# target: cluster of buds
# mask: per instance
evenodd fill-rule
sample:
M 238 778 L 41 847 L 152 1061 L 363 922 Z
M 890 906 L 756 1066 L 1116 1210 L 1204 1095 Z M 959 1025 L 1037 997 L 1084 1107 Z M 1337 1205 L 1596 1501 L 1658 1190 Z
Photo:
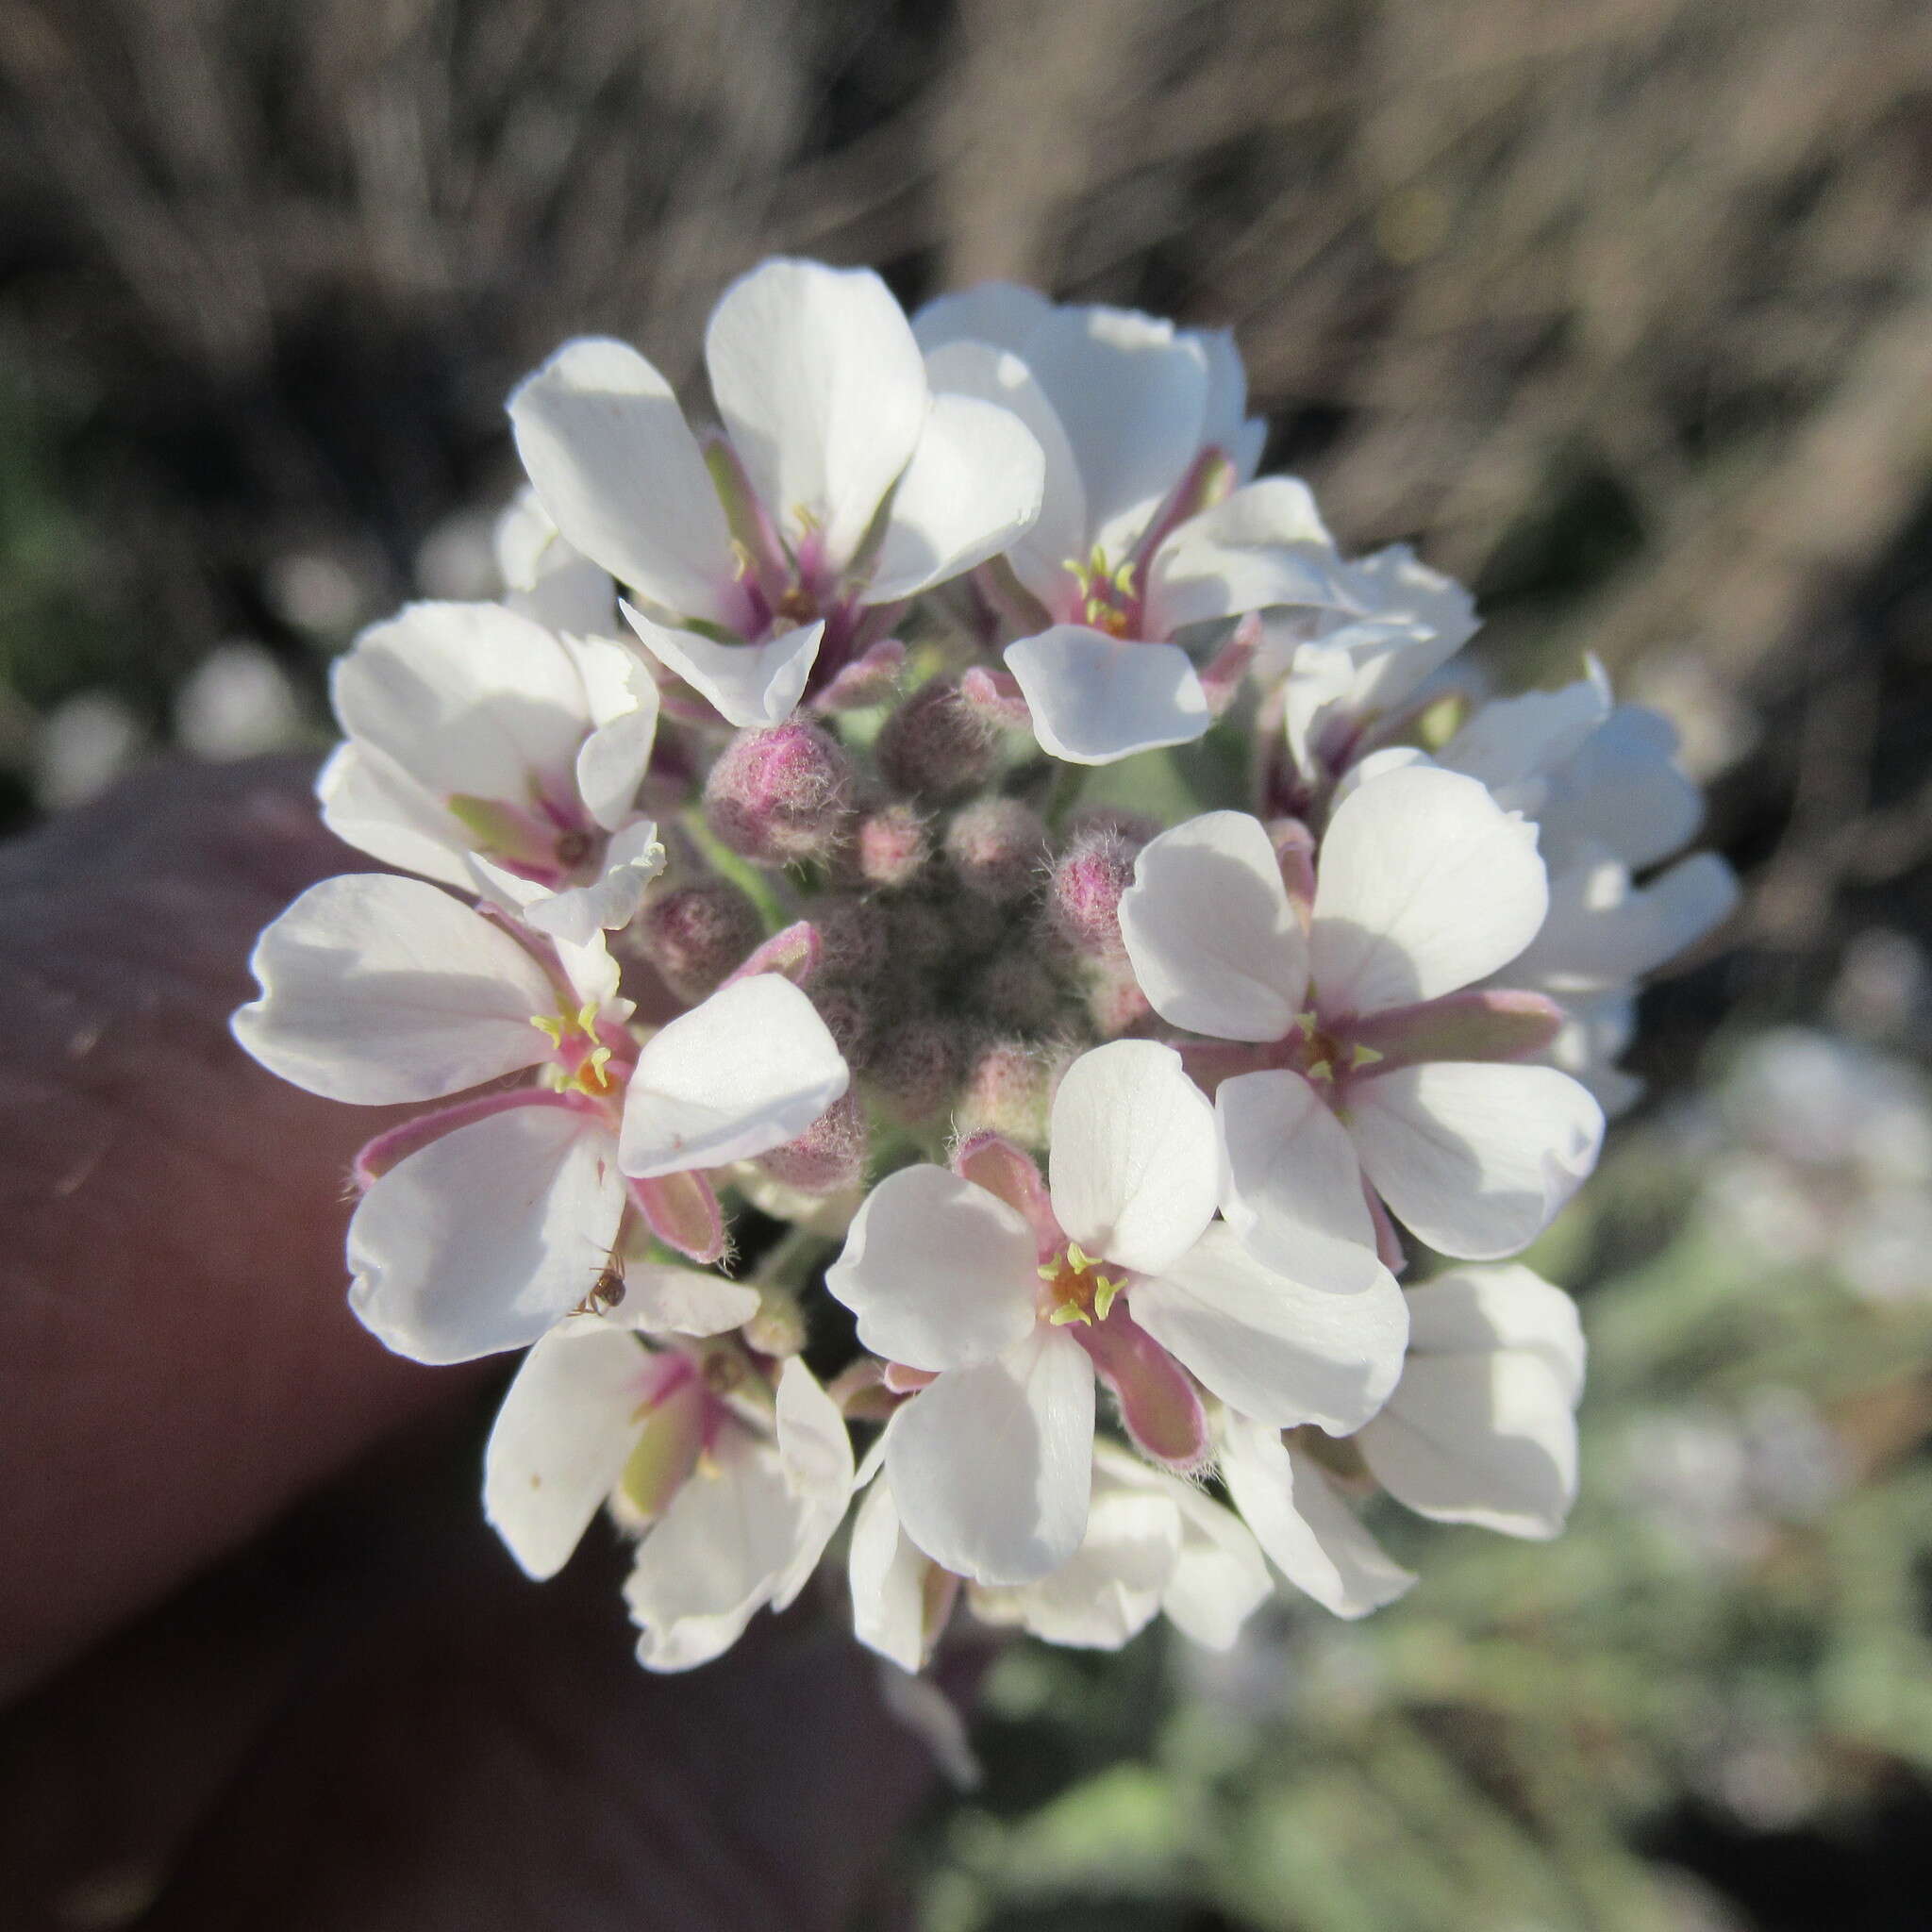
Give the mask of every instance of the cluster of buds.
M 378 1132 L 357 1159 L 348 1250 L 355 1313 L 393 1350 L 433 1363 L 525 1349 L 487 1452 L 486 1512 L 525 1571 L 551 1575 L 601 1514 L 636 1542 L 626 1598 L 650 1668 L 700 1664 L 799 1592 L 841 1533 L 858 1638 L 908 1671 L 922 1668 L 955 1607 L 1064 1643 L 1117 1646 L 1158 1614 L 1222 1647 L 1281 1576 L 1340 1616 L 1364 1614 L 1409 1586 L 1360 1518 L 1376 1491 L 1431 1518 L 1548 1538 L 1573 1500 L 1583 1341 L 1569 1298 L 1516 1261 L 1594 1165 L 1641 976 L 1724 918 L 1733 882 L 1707 855 L 1668 865 L 1699 815 L 1661 719 L 1613 702 L 1595 666 L 1566 689 L 1482 704 L 1452 660 L 1477 626 L 1469 597 L 1401 549 L 1344 558 L 1300 482 L 1255 475 L 1263 437 L 1230 339 L 1000 285 L 941 299 L 908 321 L 877 276 L 786 259 L 731 287 L 706 337 L 718 428 L 694 430 L 651 363 L 614 341 L 570 342 L 509 400 L 529 487 L 500 525 L 501 601 L 412 606 L 360 636 L 334 675 L 343 741 L 319 782 L 326 823 L 394 872 L 318 884 L 262 934 L 236 1037 L 263 1066 L 317 1094 L 361 1105 L 435 1104 Z M 1405 1288 L 1413 1244 L 1454 1264 Z

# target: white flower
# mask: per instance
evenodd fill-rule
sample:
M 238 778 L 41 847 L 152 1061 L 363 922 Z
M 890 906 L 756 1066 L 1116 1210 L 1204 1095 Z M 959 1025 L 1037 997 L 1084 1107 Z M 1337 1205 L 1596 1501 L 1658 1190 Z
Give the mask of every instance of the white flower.
M 1735 908 L 1740 891 L 1730 866 L 1714 853 L 1693 855 L 1637 884 L 1632 872 L 1667 857 L 1693 832 L 1702 808 L 1698 792 L 1673 762 L 1674 737 L 1666 722 L 1638 707 L 1614 707 L 1602 668 L 1591 659 L 1586 677 L 1557 691 L 1532 692 L 1479 707 L 1432 758 L 1407 746 L 1372 753 L 1351 768 L 1337 788 L 1337 797 L 1393 770 L 1434 764 L 1475 777 L 1504 808 L 1535 821 L 1549 878 L 1549 910 L 1535 939 L 1508 965 L 1510 985 L 1548 993 L 1566 1007 L 1565 1027 L 1547 1050 L 1551 1062 L 1585 1079 L 1613 1111 L 1630 1104 L 1641 1088 L 1610 1064 L 1633 1030 L 1624 1016 L 1634 983 L 1713 931 Z
M 1326 567 L 1327 599 L 1268 617 L 1254 674 L 1264 686 L 1276 683 L 1288 751 L 1302 786 L 1319 791 L 1334 780 L 1369 746 L 1413 715 L 1436 675 L 1478 628 L 1473 600 L 1455 581 L 1423 564 L 1406 545 L 1394 545 L 1349 564 L 1334 558 Z
M 1577 1441 L 1574 1409 L 1582 1391 L 1585 1345 L 1572 1299 L 1524 1266 L 1457 1269 L 1407 1293 L 1410 1341 L 1400 1379 L 1384 1407 L 1351 1440 L 1366 1470 L 1401 1504 L 1437 1521 L 1473 1524 L 1516 1537 L 1545 1540 L 1559 1534 L 1577 1490 Z M 1307 1450 L 1250 1418 L 1231 1414 L 1225 1422 L 1220 1464 L 1231 1496 L 1265 1552 L 1291 1582 L 1340 1617 L 1358 1618 L 1403 1593 L 1416 1579 L 1388 1558 L 1350 1505 L 1345 1485 Z
M 1455 1270 L 1407 1292 L 1411 1338 L 1401 1378 L 1386 1407 L 1354 1438 L 1372 1474 L 1401 1504 L 1437 1521 L 1474 1524 L 1508 1535 L 1545 1540 L 1558 1534 L 1576 1493 L 1577 1448 L 1574 1410 L 1583 1388 L 1585 1343 L 1572 1298 L 1524 1266 L 1512 1265 Z
M 1515 1253 L 1538 1234 L 1593 1165 L 1604 1126 L 1600 1107 L 1576 1081 L 1552 1068 L 1506 1062 L 1547 1044 L 1561 1015 L 1536 995 L 1460 992 L 1518 956 L 1542 924 L 1548 895 L 1533 826 L 1502 810 L 1475 781 L 1423 768 L 1396 771 L 1361 786 L 1338 807 L 1323 844 L 1306 930 L 1264 828 L 1241 813 L 1211 812 L 1158 837 L 1142 851 L 1120 909 L 1123 937 L 1141 988 L 1170 1024 L 1253 1047 L 1217 1058 L 1217 1109 L 1227 1165 L 1223 1210 L 1262 1261 L 1315 1279 L 1339 1246 L 1347 1286 L 1350 1257 L 1374 1236 L 1363 1176 L 1397 1219 L 1441 1252 L 1475 1259 Z
M 587 558 L 560 536 L 531 488 L 525 485 L 498 517 L 493 531 L 493 553 L 505 588 L 505 606 L 554 631 L 575 637 L 621 637 L 615 586 L 609 573 Z
M 1216 1651 L 1231 1648 L 1245 1619 L 1272 1590 L 1268 1570 L 1254 1539 L 1235 1516 L 1198 1489 L 1105 1441 L 1095 1441 L 1091 1508 L 1081 1544 L 1064 1564 L 1033 1583 L 1015 1586 L 970 1585 L 969 1603 L 983 1623 L 1022 1627 L 1047 1641 L 1088 1648 L 1118 1649 L 1162 1611 L 1191 1640 Z M 909 1672 L 923 1668 L 942 1629 L 960 1582 L 927 1557 L 904 1533 L 888 1477 L 874 1481 L 855 1517 L 848 1565 L 856 1630 L 860 1641 Z
M 855 1473 L 844 1420 L 801 1360 L 785 1362 L 770 1404 L 759 1401 L 763 1386 L 743 1377 L 741 1356 L 652 1352 L 619 1319 L 593 1313 L 556 1328 L 530 1350 L 505 1397 L 485 1455 L 485 1512 L 525 1574 L 541 1580 L 561 1569 L 599 1509 L 609 1500 L 623 1521 L 645 1528 L 625 1593 L 641 1635 L 639 1659 L 656 1671 L 680 1671 L 709 1661 L 732 1645 L 759 1607 L 785 1609 L 803 1587 L 844 1515 Z M 732 1395 L 718 1393 L 719 1367 L 736 1371 Z
M 1108 307 L 1054 307 L 1033 291 L 995 283 L 930 304 L 914 321 L 934 390 L 999 404 L 1024 420 L 1045 454 L 1044 486 L 1039 521 L 1008 553 L 1012 572 L 1049 624 L 1006 647 L 1005 660 L 1026 699 L 1041 748 L 1063 760 L 1092 765 L 1199 737 L 1211 720 L 1208 695 L 1176 633 L 1274 605 L 1325 599 L 1320 522 L 1305 486 L 1281 477 L 1225 493 L 1253 475 L 1266 425 L 1243 419 L 1245 381 L 1231 340 Z
M 1122 1041 L 1082 1056 L 1064 1076 L 1053 1107 L 1050 1193 L 1025 1157 L 991 1135 L 966 1144 L 952 1171 L 919 1165 L 892 1174 L 869 1196 L 825 1284 L 857 1316 L 861 1343 L 930 1381 L 891 1421 L 885 1467 L 907 1535 L 944 1568 L 979 1583 L 1027 1584 L 1058 1568 L 1078 1548 L 1088 1517 L 1096 1370 L 1109 1382 L 1137 1445 L 1178 1468 L 1197 1467 L 1207 1452 L 1206 1416 L 1185 1369 L 1217 1395 L 1284 1424 L 1308 1422 L 1344 1433 L 1374 1412 L 1390 1388 L 1406 1332 L 1400 1292 L 1371 1253 L 1357 1254 L 1352 1294 L 1333 1295 L 1259 1268 L 1224 1229 L 1209 1229 L 1218 1182 L 1212 1113 L 1171 1048 Z
M 628 922 L 665 859 L 653 822 L 634 809 L 654 743 L 658 709 L 657 687 L 636 653 L 615 641 L 564 636 L 499 605 L 425 602 L 364 631 L 332 674 L 333 703 L 348 739 L 326 764 L 318 784 L 325 820 L 341 838 L 386 862 L 491 897 L 541 930 L 575 945 Z
M 720 299 L 707 333 L 706 359 L 725 438 L 701 446 L 658 371 L 627 345 L 599 338 L 571 341 L 516 391 L 508 405 L 519 450 L 541 505 L 568 542 L 630 588 L 639 603 L 625 612 L 648 649 L 737 726 L 777 724 L 795 708 L 812 676 L 823 688 L 866 641 L 866 619 L 999 553 L 1030 525 L 1040 506 L 1041 456 L 1032 437 L 1008 411 L 964 397 L 932 393 L 909 325 L 877 275 L 779 258 L 741 278 Z
M 698 1259 L 715 1260 L 724 1245 L 719 1208 L 702 1171 L 771 1149 L 796 1136 L 846 1089 L 846 1067 L 808 1000 L 786 979 L 767 973 L 731 984 L 639 1045 L 604 943 L 542 949 L 424 881 L 373 874 L 327 880 L 310 889 L 262 934 L 251 963 L 262 995 L 234 1015 L 235 1037 L 264 1066 L 309 1092 L 366 1106 L 441 1099 L 522 1072 L 537 1080 L 463 1101 L 378 1136 L 358 1159 L 365 1191 L 349 1225 L 352 1306 L 388 1346 L 422 1361 L 449 1362 L 529 1344 L 585 1299 L 619 1244 L 632 1208 L 657 1236 Z
M 1225 1418 L 1219 1465 L 1231 1498 L 1263 1551 L 1287 1580 L 1336 1615 L 1352 1620 L 1365 1615 L 1404 1594 L 1417 1579 L 1388 1557 L 1359 1521 L 1337 1480 L 1305 1449 L 1284 1440 L 1279 1430 L 1234 1412 Z

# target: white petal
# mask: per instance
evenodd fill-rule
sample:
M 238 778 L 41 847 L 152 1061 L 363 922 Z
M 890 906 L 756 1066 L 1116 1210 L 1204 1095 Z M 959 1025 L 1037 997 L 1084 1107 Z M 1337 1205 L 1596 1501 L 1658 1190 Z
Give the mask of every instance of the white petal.
M 1289 1070 L 1269 1070 L 1224 1079 L 1218 1087 L 1215 1105 L 1224 1159 L 1223 1208 L 1228 1224 L 1261 1264 L 1313 1288 L 1352 1294 L 1376 1278 L 1375 1239 L 1356 1152 L 1346 1129 L 1308 1082 Z
M 1063 1332 L 1044 1328 L 995 1360 L 943 1374 L 896 1414 L 888 1439 L 885 1468 L 907 1535 L 937 1563 L 970 1580 L 1000 1584 L 1033 1582 L 1071 1557 L 1084 1532 L 1091 1487 L 1093 1418 L 1093 1374 L 1086 1353 Z
M 1152 1041 L 1120 1041 L 1096 1048 L 1074 1060 L 1060 1082 L 1052 1107 L 1050 1184 L 1054 1211 L 1064 1232 L 1091 1254 L 1134 1271 L 1159 1270 L 1192 1245 L 1214 1214 L 1218 1192 L 1219 1158 L 1212 1106 L 1186 1074 L 1177 1052 Z
M 1391 1404 L 1357 1438 L 1369 1467 L 1387 1490 L 1408 1507 L 1439 1521 L 1474 1524 L 1508 1535 L 1543 1540 L 1559 1534 L 1577 1490 L 1577 1429 L 1566 1391 L 1545 1362 L 1531 1354 L 1508 1351 L 1462 1356 L 1426 1355 L 1411 1359 Z
M 866 603 L 880 604 L 909 596 L 949 579 L 1003 552 L 1030 528 L 1041 510 L 1045 461 L 1039 442 L 1016 415 L 991 403 L 959 395 L 934 396 L 911 460 L 894 491 L 882 543 L 864 593 Z
M 779 258 L 766 262 L 727 288 L 711 316 L 704 350 L 713 392 L 736 451 L 766 508 L 794 541 L 808 523 L 820 531 L 835 566 L 849 560 L 888 491 L 912 456 L 925 415 L 927 393 L 921 353 L 899 305 L 877 275 L 867 270 L 836 270 L 809 261 Z
M 759 644 L 718 642 L 694 632 L 658 625 L 626 603 L 623 614 L 647 649 L 670 671 L 699 692 L 730 724 L 741 728 L 775 724 L 789 717 L 801 698 L 824 636 L 822 620 L 785 631 Z
M 356 1208 L 347 1236 L 352 1306 L 360 1320 L 392 1350 L 419 1361 L 446 1364 L 525 1346 L 538 1340 L 591 1291 L 608 1260 L 625 1201 L 608 1133 L 570 1108 L 535 1105 L 498 1114 L 448 1133 L 378 1178 Z
M 1608 681 L 1593 663 L 1591 675 L 1556 691 L 1532 691 L 1484 705 L 1459 728 L 1437 756 L 1441 766 L 1474 777 L 1511 807 L 1534 812 L 1541 802 L 1541 779 L 1573 756 L 1610 714 Z M 1537 780 L 1537 797 L 1507 795 Z
M 1151 636 L 1168 638 L 1189 625 L 1279 608 L 1319 604 L 1328 596 L 1326 575 L 1320 564 L 1291 551 L 1236 547 L 1216 541 L 1191 525 L 1186 525 L 1158 550 L 1150 567 L 1146 628 Z
M 1364 1170 L 1394 1216 L 1443 1255 L 1491 1260 L 1520 1251 L 1542 1230 L 1595 1164 L 1604 1126 L 1602 1108 L 1574 1079 L 1549 1067 L 1489 1063 L 1432 1062 L 1362 1081 L 1349 1098 L 1349 1127 Z
M 525 902 L 520 914 L 527 924 L 571 946 L 586 946 L 606 930 L 621 930 L 636 915 L 649 884 L 663 872 L 667 858 L 653 822 L 641 820 L 610 839 L 600 876 L 590 885 L 544 893 Z M 507 882 L 500 877 L 492 883 L 499 891 Z
M 617 830 L 632 815 L 653 750 L 659 709 L 658 691 L 645 661 L 629 646 L 610 640 L 566 640 L 581 669 L 595 725 L 576 754 L 575 772 L 578 792 L 594 821 L 606 830 Z
M 357 874 L 324 881 L 307 891 L 261 934 L 250 963 L 262 995 L 234 1014 L 235 1038 L 259 1062 L 293 1084 L 328 1098 L 371 1106 L 426 1099 L 454 1093 L 542 1060 L 548 1045 L 529 1022 L 556 1008 L 556 995 L 535 960 L 507 934 L 435 885 L 384 874 Z
M 1266 420 L 1246 418 L 1247 387 L 1244 368 L 1231 329 L 1187 331 L 1204 351 L 1208 370 L 1208 389 L 1204 409 L 1202 444 L 1219 448 L 1234 461 L 1239 478 L 1244 482 L 1254 474 L 1267 432 Z M 1314 516 L 1311 495 L 1308 513 Z
M 785 1360 L 778 1376 L 774 1405 L 776 1438 L 781 1466 L 799 1510 L 793 1549 L 788 1565 L 774 1581 L 771 1601 L 775 1612 L 787 1608 L 804 1587 L 845 1515 L 854 1486 L 855 1463 L 848 1431 L 841 1412 L 801 1358 L 794 1357 Z
M 1129 553 L 1159 506 L 1182 477 L 1201 448 L 1209 384 L 1206 351 L 1168 323 L 1136 312 L 1096 306 L 1054 309 L 1029 334 L 1022 354 L 1064 427 L 1084 482 L 1091 536 L 1115 562 Z
M 1029 705 L 1037 741 L 1052 756 L 1076 764 L 1107 764 L 1142 751 L 1194 741 L 1212 722 L 1199 679 L 1185 652 L 1173 644 L 1116 639 L 1080 625 L 1058 625 L 1008 645 L 1002 656 Z
M 1304 1455 L 1288 1450 L 1274 1431 L 1231 1417 L 1223 1471 L 1231 1495 L 1261 1546 L 1288 1580 L 1339 1617 L 1356 1619 L 1404 1594 L 1416 1578 L 1388 1559 L 1317 1463 Z
M 676 1333 L 703 1338 L 726 1333 L 743 1324 L 756 1314 L 760 1301 L 757 1290 L 708 1272 L 673 1265 L 641 1265 L 633 1262 L 626 1267 L 624 1278 L 625 1292 L 618 1319 L 647 1333 Z
M 987 1623 L 1023 1627 L 1042 1641 L 1069 1646 L 1115 1650 L 1140 1632 L 1157 1614 L 1179 1557 L 1182 1531 L 1179 1513 L 1172 1500 L 1159 1494 L 1115 1490 L 1093 1497 L 1082 1543 L 1070 1559 L 1038 1582 L 1017 1587 L 977 1587 L 971 1597 L 974 1613 Z
M 472 841 L 469 832 L 411 777 L 372 747 L 350 741 L 340 745 L 318 775 L 317 790 L 324 822 L 339 839 L 387 863 L 464 891 L 473 889 L 464 857 Z
M 1400 1374 L 1408 1324 L 1404 1297 L 1386 1269 L 1378 1267 L 1372 1284 L 1350 1295 L 1309 1288 L 1260 1267 L 1226 1226 L 1215 1226 L 1192 1250 L 1159 1275 L 1132 1284 L 1128 1302 L 1135 1320 L 1216 1394 L 1241 1412 L 1282 1427 L 1312 1423 L 1334 1434 L 1349 1434 L 1381 1407 Z
M 625 1173 L 641 1179 L 721 1165 L 768 1151 L 803 1133 L 847 1088 L 849 1074 L 827 1029 L 804 992 L 777 974 L 760 974 L 724 988 L 654 1035 L 641 1053 L 625 1096 L 620 1157 Z
M 1024 1218 L 991 1193 L 937 1166 L 919 1164 L 894 1172 L 874 1188 L 853 1221 L 844 1250 L 825 1274 L 826 1291 L 857 1315 L 859 1341 L 875 1354 L 913 1368 L 941 1372 L 991 1359 L 1024 1340 L 1034 1328 L 1037 1249 Z
M 739 1426 L 725 1428 L 641 1544 L 624 1592 L 633 1619 L 641 1628 L 637 1656 L 648 1669 L 666 1672 L 688 1670 L 714 1659 L 735 1642 L 794 1556 L 801 1507 L 788 1486 L 776 1448 Z
M 1510 979 L 1568 996 L 1620 989 L 1649 973 L 1707 934 L 1736 909 L 1740 890 L 1729 865 L 1715 854 L 1700 853 L 1679 862 L 1643 887 L 1633 885 L 1627 868 L 1601 847 L 1579 847 L 1573 861 L 1552 874 L 1550 913 L 1536 939 L 1510 969 Z
M 724 593 L 735 582 L 736 566 L 727 522 L 700 449 L 667 382 L 648 361 L 623 342 L 589 337 L 568 343 L 512 394 L 508 407 L 519 453 L 545 510 L 572 545 L 658 607 L 690 618 L 727 622 Z
M 1694 834 L 1704 813 L 1701 791 L 1675 764 L 1676 733 L 1665 717 L 1644 706 L 1619 706 L 1557 776 L 1553 796 L 1541 810 L 1545 850 L 1554 862 L 1567 858 L 1573 846 L 1585 843 L 1602 846 L 1638 871 L 1677 851 Z
M 926 1611 L 927 1583 L 933 1565 L 903 1533 L 889 1482 L 874 1482 L 855 1516 L 848 1555 L 848 1580 L 853 1604 L 855 1635 L 862 1644 L 910 1673 L 923 1669 L 931 1651 Z
M 1575 1303 L 1569 1295 L 1520 1263 L 1452 1270 L 1409 1291 L 1410 1355 L 1466 1355 L 1508 1350 L 1533 1355 L 1551 1371 L 1573 1407 L 1581 1397 L 1587 1351 Z
M 558 1573 L 618 1481 L 637 1439 L 640 1403 L 647 1385 L 650 1358 L 632 1334 L 590 1317 L 555 1327 L 528 1351 L 502 1402 L 485 1453 L 484 1512 L 525 1574 L 541 1581 Z
M 1270 1042 L 1287 1035 L 1307 1000 L 1307 945 L 1283 883 L 1274 846 L 1258 822 L 1245 814 L 1220 810 L 1196 817 L 1155 839 L 1137 858 L 1134 881 L 1120 900 L 1120 929 L 1138 980 L 1157 1011 L 1172 1024 L 1223 1039 Z
M 1028 287 L 991 280 L 935 298 L 917 310 L 912 325 L 917 341 L 928 355 L 945 344 L 974 341 L 1011 351 L 1021 351 L 1036 327 L 1054 311 L 1052 303 L 1043 295 Z
M 1040 508 L 1034 524 L 1013 545 L 1008 558 L 1024 584 L 1044 600 L 1066 583 L 1065 560 L 1084 556 L 1089 545 L 1084 491 L 1074 456 L 1053 408 L 1019 356 L 983 341 L 960 341 L 947 343 L 927 354 L 927 379 L 935 394 L 974 397 L 1010 411 L 1026 428 L 1041 450 L 1042 464 Z
M 1349 566 L 1349 585 L 1360 609 L 1370 615 L 1418 626 L 1431 641 L 1425 648 L 1380 659 L 1374 679 L 1361 694 L 1371 708 L 1385 708 L 1399 702 L 1474 635 L 1479 625 L 1471 594 L 1452 578 L 1422 563 L 1407 545 L 1394 544 Z
M 419 603 L 365 630 L 333 670 L 330 691 L 337 715 L 349 736 L 375 747 L 440 801 L 458 794 L 526 805 L 535 787 L 567 797 L 575 791 L 575 759 L 591 724 L 589 701 L 576 661 L 562 641 L 540 625 L 494 604 Z
M 1182 1539 L 1161 1602 L 1161 1609 L 1190 1640 L 1218 1652 L 1232 1648 L 1248 1615 L 1272 1593 L 1273 1584 L 1262 1552 L 1238 1516 L 1191 1484 L 1154 1468 L 1108 1441 L 1095 1441 L 1096 1490 L 1110 1483 L 1169 1498 L 1179 1511 Z
M 1409 767 L 1365 784 L 1337 808 L 1322 845 L 1310 940 L 1313 975 L 1324 1015 L 1370 1012 L 1447 994 L 1504 966 L 1533 940 L 1547 909 L 1547 887 L 1534 825 L 1503 811 L 1475 780 L 1434 769 Z

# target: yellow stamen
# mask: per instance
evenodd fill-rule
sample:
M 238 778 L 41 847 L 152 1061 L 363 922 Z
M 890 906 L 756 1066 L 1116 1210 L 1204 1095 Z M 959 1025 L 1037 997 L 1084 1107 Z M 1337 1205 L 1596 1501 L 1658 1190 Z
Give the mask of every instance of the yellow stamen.
M 1050 1325 L 1062 1326 L 1077 1324 L 1092 1325 L 1093 1318 L 1090 1311 L 1077 1303 L 1070 1301 L 1056 1307 L 1049 1316 Z
M 1351 1049 L 1351 1071 L 1383 1060 L 1386 1055 L 1379 1051 L 1360 1043 L 1355 1043 Z

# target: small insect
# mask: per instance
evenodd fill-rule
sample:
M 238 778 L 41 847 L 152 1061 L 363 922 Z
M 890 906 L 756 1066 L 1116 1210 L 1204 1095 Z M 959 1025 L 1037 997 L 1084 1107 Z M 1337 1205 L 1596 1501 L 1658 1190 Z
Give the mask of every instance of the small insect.
M 601 1313 L 621 1304 L 625 1295 L 625 1262 L 614 1245 L 590 1291 L 571 1310 L 572 1314 L 589 1315 Z

